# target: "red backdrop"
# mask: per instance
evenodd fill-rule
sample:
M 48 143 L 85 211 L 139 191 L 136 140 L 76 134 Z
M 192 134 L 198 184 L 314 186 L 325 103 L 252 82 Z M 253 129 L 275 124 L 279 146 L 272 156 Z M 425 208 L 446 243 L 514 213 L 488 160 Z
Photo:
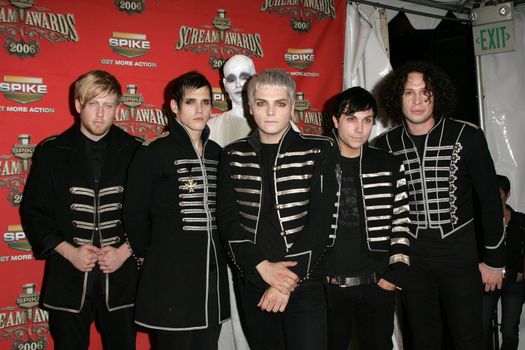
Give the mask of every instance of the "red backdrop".
M 36 144 L 46 137 L 64 131 L 72 122 L 71 85 L 80 75 L 92 69 L 106 70 L 117 76 L 125 91 L 115 124 L 133 134 L 149 138 L 159 133 L 165 124 L 164 103 L 164 90 L 168 82 L 184 72 L 195 69 L 206 75 L 214 88 L 214 116 L 228 108 L 220 83 L 219 69 L 226 58 L 239 53 L 252 57 L 258 71 L 271 67 L 280 67 L 294 77 L 298 87 L 298 99 L 294 121 L 306 133 L 321 133 L 323 129 L 323 104 L 341 90 L 346 0 L 224 0 L 220 1 L 148 0 L 91 0 L 87 1 L 19 0 L 0 0 L 0 160 L 0 228 L 3 240 L 0 244 L 0 349 L 34 350 L 52 348 L 52 342 L 48 332 L 47 313 L 37 307 L 44 263 L 34 259 L 20 224 L 18 209 L 33 150 Z M 138 349 L 148 349 L 147 337 L 141 333 L 138 338 Z M 98 335 L 92 331 L 93 348 L 101 348 Z

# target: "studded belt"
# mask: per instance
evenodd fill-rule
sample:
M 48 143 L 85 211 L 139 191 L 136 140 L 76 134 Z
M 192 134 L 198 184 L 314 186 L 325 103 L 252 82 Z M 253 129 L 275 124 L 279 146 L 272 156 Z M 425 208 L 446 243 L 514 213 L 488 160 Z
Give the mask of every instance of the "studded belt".
M 335 285 L 341 287 L 352 287 L 377 283 L 380 278 L 378 277 L 377 273 L 373 273 L 368 275 L 352 277 L 347 277 L 337 276 L 325 275 L 327 283 L 331 285 Z

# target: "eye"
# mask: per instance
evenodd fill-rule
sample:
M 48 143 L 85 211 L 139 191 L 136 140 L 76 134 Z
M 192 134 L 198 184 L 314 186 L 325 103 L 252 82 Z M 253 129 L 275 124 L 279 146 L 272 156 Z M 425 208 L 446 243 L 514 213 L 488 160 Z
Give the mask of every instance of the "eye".
M 188 99 L 184 100 L 184 103 L 188 105 L 194 104 L 195 102 L 195 100 L 193 99 Z
M 259 100 L 255 102 L 256 106 L 261 107 L 265 106 L 266 102 L 264 101 Z
M 95 101 L 92 100 L 87 103 L 87 105 L 91 107 L 95 107 L 99 104 Z
M 364 123 L 369 124 L 373 124 L 373 118 L 365 118 L 364 121 Z
M 279 101 L 275 104 L 279 107 L 285 107 L 289 104 L 287 102 L 283 101 Z
M 251 76 L 250 74 L 246 73 L 241 73 L 240 78 L 239 76 L 240 80 L 241 80 L 245 81 L 249 79 Z
M 113 103 L 106 103 L 105 105 L 104 103 L 104 108 L 108 109 L 112 109 L 117 105 Z
M 403 94 L 405 96 L 411 96 L 413 95 L 413 91 L 409 90 L 405 90 Z
M 236 77 L 232 75 L 230 75 L 226 77 L 226 82 L 231 83 L 235 82 L 236 81 Z
M 209 99 L 205 99 L 207 100 L 203 100 L 202 103 L 205 105 L 210 105 L 211 104 L 211 100 Z

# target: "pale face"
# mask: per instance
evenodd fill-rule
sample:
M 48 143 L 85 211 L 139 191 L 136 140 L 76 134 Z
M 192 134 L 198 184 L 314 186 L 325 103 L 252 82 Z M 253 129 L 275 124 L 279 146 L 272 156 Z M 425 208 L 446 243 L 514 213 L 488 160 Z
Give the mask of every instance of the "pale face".
M 333 117 L 334 126 L 338 129 L 338 135 L 341 154 L 346 157 L 351 158 L 358 157 L 361 152 L 361 146 L 367 142 L 368 140 L 374 124 L 374 115 L 372 109 L 356 112 L 353 114 L 342 113 L 339 119 Z
M 205 127 L 210 116 L 212 103 L 210 96 L 210 92 L 209 87 L 205 86 L 198 89 L 189 90 L 185 92 L 179 106 L 173 98 L 170 102 L 171 110 L 176 114 L 176 118 L 185 128 L 193 139 L 198 139 Z
M 118 99 L 116 94 L 101 94 L 86 102 L 84 106 L 81 105 L 78 99 L 75 99 L 75 106 L 76 110 L 80 115 L 80 130 L 85 136 L 94 141 L 97 141 L 107 134 L 114 120 L 118 104 Z
M 259 130 L 261 142 L 268 144 L 277 144 L 288 128 L 290 124 L 291 117 L 293 112 L 294 106 L 289 99 L 288 91 L 284 88 L 266 87 L 261 87 L 256 89 L 253 103 L 250 107 L 250 111 L 254 118 Z
M 434 101 L 432 95 L 428 96 L 423 74 L 418 72 L 408 73 L 407 80 L 402 98 L 402 108 L 408 127 L 412 134 L 417 135 L 427 134 L 435 124 L 435 120 L 433 116 Z
M 223 80 L 224 86 L 226 90 L 233 105 L 242 105 L 242 90 L 244 85 L 249 78 L 255 73 L 252 68 L 248 63 L 248 61 L 241 59 L 232 59 L 233 61 L 229 61 L 225 64 L 224 71 L 224 76 Z

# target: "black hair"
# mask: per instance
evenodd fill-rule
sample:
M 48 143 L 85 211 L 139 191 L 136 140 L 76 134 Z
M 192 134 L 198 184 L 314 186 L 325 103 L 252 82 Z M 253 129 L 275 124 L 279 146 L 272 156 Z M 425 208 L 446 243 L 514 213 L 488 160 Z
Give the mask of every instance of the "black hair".
M 377 104 L 375 99 L 371 93 L 364 89 L 360 87 L 352 87 L 342 92 L 336 96 L 335 101 L 335 106 L 332 114 L 338 119 L 340 118 L 341 114 L 345 113 L 350 115 L 362 111 L 366 111 L 372 108 L 373 115 L 375 119 L 377 112 Z
M 510 181 L 506 176 L 497 174 L 498 187 L 507 195 L 509 194 L 511 188 Z
M 379 83 L 374 92 L 378 99 L 379 106 L 382 111 L 381 120 L 384 125 L 400 125 L 404 116 L 402 110 L 402 100 L 409 73 L 421 73 L 425 82 L 425 86 L 427 90 L 427 97 L 432 96 L 434 105 L 433 108 L 433 115 L 435 118 L 448 117 L 455 107 L 457 95 L 455 87 L 446 73 L 439 67 L 433 64 L 426 62 L 408 62 L 397 69 L 391 72 Z
M 190 90 L 195 90 L 206 86 L 209 90 L 210 95 L 210 99 L 212 99 L 212 89 L 211 85 L 205 76 L 200 73 L 196 71 L 190 71 L 178 77 L 173 81 L 172 88 L 172 99 L 176 101 L 178 106 L 182 100 L 185 93 Z

